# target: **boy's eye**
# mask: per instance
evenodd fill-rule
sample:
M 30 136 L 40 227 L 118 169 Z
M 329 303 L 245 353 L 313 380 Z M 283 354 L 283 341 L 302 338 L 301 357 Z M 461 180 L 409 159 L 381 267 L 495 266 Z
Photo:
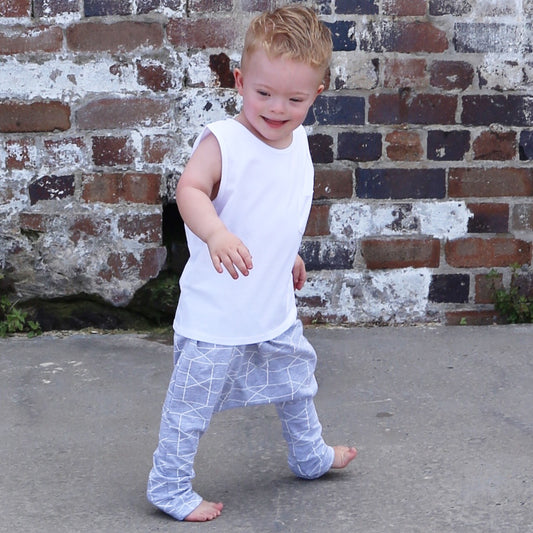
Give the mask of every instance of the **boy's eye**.
M 259 90 L 257 91 L 259 95 L 264 96 L 268 96 L 268 93 L 265 91 Z
M 290 100 L 293 102 L 302 102 L 302 99 L 300 98 L 291 98 Z

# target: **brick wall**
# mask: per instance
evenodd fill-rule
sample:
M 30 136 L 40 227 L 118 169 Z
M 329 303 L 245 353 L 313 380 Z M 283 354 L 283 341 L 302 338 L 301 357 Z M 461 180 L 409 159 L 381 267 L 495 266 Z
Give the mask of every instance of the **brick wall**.
M 485 323 L 495 320 L 487 274 L 494 268 L 498 284 L 509 285 L 513 264 L 525 265 L 521 275 L 531 282 L 533 228 L 533 0 L 317 0 L 310 3 L 332 30 L 335 48 L 328 91 L 319 97 L 306 122 L 316 171 L 315 201 L 302 249 L 309 271 L 309 282 L 299 296 L 300 313 L 306 321 L 362 323 L 458 322 Z M 236 111 L 239 105 L 231 72 L 238 64 L 244 29 L 254 13 L 286 2 L 265 0 L 9 0 L 0 4 L 0 267 L 8 270 L 22 298 L 94 293 L 117 305 L 125 305 L 142 285 L 166 267 L 162 230 L 163 207 L 170 199 L 199 127 Z

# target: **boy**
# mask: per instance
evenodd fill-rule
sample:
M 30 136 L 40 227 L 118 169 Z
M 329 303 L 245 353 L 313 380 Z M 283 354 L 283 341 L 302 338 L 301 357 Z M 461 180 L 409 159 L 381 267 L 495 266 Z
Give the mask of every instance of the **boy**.
M 180 281 L 181 293 L 174 323 L 174 369 L 163 409 L 159 439 L 146 493 L 153 504 L 180 521 L 208 521 L 220 515 L 223 503 L 207 502 L 192 490 L 193 462 L 200 437 L 207 428 L 213 412 L 238 406 L 275 403 L 289 449 L 289 466 L 297 476 L 313 480 L 333 468 L 344 468 L 356 455 L 355 448 L 325 445 L 313 401 L 317 386 L 314 376 L 316 356 L 296 316 L 294 289 L 301 289 L 307 278 L 304 263 L 297 254 L 308 217 L 313 193 L 313 169 L 303 122 L 317 95 L 324 90 L 323 80 L 331 55 L 332 44 L 329 32 L 310 9 L 294 5 L 255 17 L 247 31 L 240 70 L 235 70 L 236 87 L 244 102 L 239 116 L 210 124 L 196 141 L 192 155 L 178 183 L 176 197 L 186 228 L 190 257 Z

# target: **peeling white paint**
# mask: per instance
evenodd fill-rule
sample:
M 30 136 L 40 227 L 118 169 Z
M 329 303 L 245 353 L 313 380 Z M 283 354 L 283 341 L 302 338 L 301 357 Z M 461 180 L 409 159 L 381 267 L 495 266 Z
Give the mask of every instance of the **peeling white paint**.
M 427 313 L 427 296 L 431 279 L 431 271 L 427 269 L 404 269 L 391 271 L 374 271 L 369 273 L 349 271 L 334 271 L 322 272 L 318 275 L 312 273 L 303 289 L 297 293 L 301 300 L 302 313 L 306 315 L 305 298 L 321 298 L 324 305 L 310 309 L 312 314 L 320 313 L 324 316 L 337 316 L 350 323 L 380 323 L 397 324 L 409 322 L 425 321 Z
M 444 201 L 442 202 L 422 202 L 387 204 L 365 204 L 361 202 L 340 203 L 332 205 L 330 209 L 330 231 L 337 239 L 351 241 L 369 236 L 382 235 L 386 236 L 399 235 L 426 235 L 438 238 L 456 238 L 467 233 L 468 219 L 472 216 L 465 203 L 456 201 Z

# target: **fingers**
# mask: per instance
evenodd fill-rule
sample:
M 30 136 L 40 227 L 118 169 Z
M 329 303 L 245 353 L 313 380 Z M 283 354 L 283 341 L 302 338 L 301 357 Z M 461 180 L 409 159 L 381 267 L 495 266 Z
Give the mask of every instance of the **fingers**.
M 218 273 L 223 273 L 224 268 L 228 272 L 233 279 L 237 279 L 240 273 L 244 276 L 248 276 L 250 271 L 253 267 L 252 258 L 248 250 L 244 245 L 241 244 L 234 249 L 226 249 L 222 251 L 214 252 L 212 256 L 213 265 Z

